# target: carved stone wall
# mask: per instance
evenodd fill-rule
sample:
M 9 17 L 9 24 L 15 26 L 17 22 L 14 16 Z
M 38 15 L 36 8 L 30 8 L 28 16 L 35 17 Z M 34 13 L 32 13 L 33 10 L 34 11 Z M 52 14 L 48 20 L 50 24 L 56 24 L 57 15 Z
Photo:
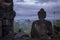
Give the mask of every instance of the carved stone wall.
M 0 37 L 8 35 L 10 32 L 13 32 L 13 26 L 14 18 L 16 14 L 14 10 L 13 9 L 13 0 L 0 0 Z

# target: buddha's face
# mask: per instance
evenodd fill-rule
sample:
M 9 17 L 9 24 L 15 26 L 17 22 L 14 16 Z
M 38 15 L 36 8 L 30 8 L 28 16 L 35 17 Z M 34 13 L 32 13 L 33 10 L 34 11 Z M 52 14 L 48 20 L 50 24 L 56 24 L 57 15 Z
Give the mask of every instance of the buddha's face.
M 46 14 L 42 13 L 41 12 L 38 16 L 38 17 L 40 20 L 44 20 L 46 16 Z

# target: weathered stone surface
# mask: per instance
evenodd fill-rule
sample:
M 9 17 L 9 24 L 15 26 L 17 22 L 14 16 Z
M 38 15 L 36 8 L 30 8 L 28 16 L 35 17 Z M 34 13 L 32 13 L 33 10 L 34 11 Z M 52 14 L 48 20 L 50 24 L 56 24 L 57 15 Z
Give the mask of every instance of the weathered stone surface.
M 2 6 L 3 10 L 8 11 L 6 12 L 13 10 L 13 0 L 3 0 L 1 4 L 2 4 Z
M 21 32 L 17 34 L 16 34 L 14 38 L 14 40 L 31 40 L 31 38 L 27 35 Z
M 14 18 L 16 14 L 15 11 L 13 10 L 13 0 L 0 0 L 0 34 L 2 34 L 0 35 L 1 36 L 2 37 L 2 36 L 5 36 L 8 35 L 10 32 L 13 32 L 13 22 L 14 22 Z M 1 36 L 1 35 L 3 35 Z
M 2 36 L 2 25 L 1 24 L 2 24 L 0 19 L 0 37 Z

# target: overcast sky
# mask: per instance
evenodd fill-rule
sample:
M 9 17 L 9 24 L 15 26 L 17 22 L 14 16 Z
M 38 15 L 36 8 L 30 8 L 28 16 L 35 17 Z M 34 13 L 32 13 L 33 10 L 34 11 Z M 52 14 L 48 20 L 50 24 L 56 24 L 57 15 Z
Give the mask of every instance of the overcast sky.
M 38 11 L 42 8 L 44 8 L 47 13 L 47 18 L 51 19 L 49 18 L 53 19 L 54 17 L 53 11 L 54 12 L 55 11 L 59 11 L 60 9 L 60 0 L 13 0 L 14 2 L 14 10 L 15 10 L 17 15 L 16 15 L 15 19 L 38 19 L 37 14 Z M 60 15 L 60 14 L 56 14 L 59 15 Z M 58 16 L 57 18 L 59 19 Z

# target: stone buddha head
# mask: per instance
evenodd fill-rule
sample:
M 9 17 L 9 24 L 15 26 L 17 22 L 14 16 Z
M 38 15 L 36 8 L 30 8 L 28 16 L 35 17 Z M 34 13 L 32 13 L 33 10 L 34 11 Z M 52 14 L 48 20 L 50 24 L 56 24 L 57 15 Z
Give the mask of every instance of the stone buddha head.
M 39 20 L 44 20 L 46 17 L 46 13 L 44 9 L 42 7 L 39 12 L 38 10 L 38 16 Z

